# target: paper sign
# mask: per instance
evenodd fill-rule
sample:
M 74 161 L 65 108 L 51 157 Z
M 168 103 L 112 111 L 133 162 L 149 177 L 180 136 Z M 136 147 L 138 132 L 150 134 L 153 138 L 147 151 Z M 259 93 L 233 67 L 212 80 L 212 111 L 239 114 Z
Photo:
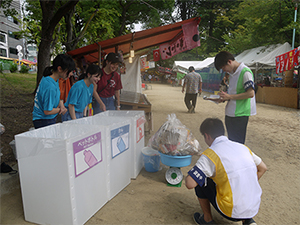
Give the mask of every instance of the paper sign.
M 129 148 L 129 125 L 128 125 L 112 130 L 111 133 L 111 144 L 112 158 L 113 158 L 125 151 Z
M 73 143 L 74 164 L 75 170 L 75 177 L 76 177 L 82 174 L 90 169 L 94 166 L 102 161 L 102 155 L 101 136 L 101 132 L 92 135 Z

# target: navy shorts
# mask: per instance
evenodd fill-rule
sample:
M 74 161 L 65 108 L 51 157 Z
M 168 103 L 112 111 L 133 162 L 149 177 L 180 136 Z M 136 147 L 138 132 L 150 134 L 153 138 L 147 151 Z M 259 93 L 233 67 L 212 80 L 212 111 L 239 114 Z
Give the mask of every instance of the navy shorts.
M 56 118 L 52 118 L 54 119 L 44 119 L 34 120 L 33 122 L 35 129 L 41 128 L 47 126 L 51 125 L 56 123 Z
M 201 188 L 198 184 L 195 188 L 195 192 L 197 197 L 201 199 L 208 199 L 213 206 L 216 210 L 220 214 L 225 218 L 229 220 L 234 221 L 236 222 L 242 220 L 240 219 L 235 219 L 227 216 L 222 213 L 219 209 L 216 203 L 216 186 L 213 180 L 209 178 L 207 178 L 207 185 L 202 187 Z

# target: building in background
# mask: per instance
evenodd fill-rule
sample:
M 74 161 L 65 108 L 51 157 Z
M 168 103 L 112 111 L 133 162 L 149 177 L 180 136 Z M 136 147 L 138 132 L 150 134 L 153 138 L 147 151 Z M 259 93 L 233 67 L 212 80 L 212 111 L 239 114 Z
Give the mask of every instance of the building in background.
M 0 8 L 0 56 L 11 58 L 15 58 L 19 59 L 18 54 L 17 46 L 19 45 L 23 46 L 21 51 L 24 56 L 24 43 L 23 39 L 18 37 L 19 36 L 14 33 L 20 31 L 21 31 L 21 25 L 19 21 L 17 20 L 21 20 L 21 9 L 20 0 L 13 0 L 11 4 L 10 8 L 14 8 L 18 13 L 17 15 L 17 19 L 12 17 L 13 16 L 5 16 L 2 8 Z
M 36 63 L 37 61 L 37 46 L 34 44 L 27 44 L 26 47 L 26 59 L 28 60 Z

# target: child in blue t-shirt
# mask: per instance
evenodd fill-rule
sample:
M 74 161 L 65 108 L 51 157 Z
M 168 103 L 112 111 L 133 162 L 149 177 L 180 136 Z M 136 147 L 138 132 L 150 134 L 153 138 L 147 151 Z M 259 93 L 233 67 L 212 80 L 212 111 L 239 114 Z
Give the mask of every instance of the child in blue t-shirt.
M 92 99 L 94 88 L 99 80 L 100 80 L 101 70 L 99 66 L 97 65 L 90 65 L 87 70 L 86 73 L 81 75 L 78 82 L 75 83 L 70 90 L 65 106 L 68 110 L 66 114 L 62 116 L 62 121 L 66 121 L 74 119 L 82 118 L 84 113 L 84 111 L 87 105 L 92 102 Z
M 67 111 L 63 104 L 60 100 L 60 91 L 58 82 L 59 78 L 67 79 L 69 75 L 75 68 L 75 63 L 71 57 L 63 54 L 58 54 L 55 58 L 51 67 L 46 67 L 43 73 L 43 76 L 40 82 L 34 99 L 33 118 L 33 122 L 35 129 L 47 126 L 56 123 L 56 118 L 58 114 L 63 114 Z

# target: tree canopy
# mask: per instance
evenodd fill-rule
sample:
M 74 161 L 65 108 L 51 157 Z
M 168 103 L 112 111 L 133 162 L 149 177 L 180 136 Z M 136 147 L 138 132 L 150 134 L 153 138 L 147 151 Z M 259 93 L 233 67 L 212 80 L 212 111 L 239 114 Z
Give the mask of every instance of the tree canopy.
M 199 28 L 201 46 L 177 55 L 171 59 L 158 64 L 165 66 L 170 66 L 174 60 L 202 60 L 210 56 L 214 56 L 219 50 L 228 50 L 235 54 L 239 53 L 246 49 L 260 46 L 287 42 L 292 43 L 293 28 L 296 29 L 295 47 L 300 45 L 300 13 L 297 14 L 297 23 L 294 22 L 295 1 L 287 0 L 229 0 L 225 1 L 213 0 L 117 0 L 110 1 L 104 0 L 95 0 L 91 1 L 83 0 L 63 0 L 43 1 L 25 0 L 25 8 L 23 20 L 23 29 L 22 33 L 28 43 L 36 43 L 39 49 L 38 62 L 43 65 L 38 69 L 38 77 L 40 77 L 44 67 L 50 64 L 50 55 L 72 50 L 87 45 L 131 32 L 135 23 L 142 23 L 144 29 L 152 28 L 198 16 L 202 16 Z M 5 9 L 6 15 L 17 15 L 9 7 L 12 0 L 1 0 L 1 8 Z

